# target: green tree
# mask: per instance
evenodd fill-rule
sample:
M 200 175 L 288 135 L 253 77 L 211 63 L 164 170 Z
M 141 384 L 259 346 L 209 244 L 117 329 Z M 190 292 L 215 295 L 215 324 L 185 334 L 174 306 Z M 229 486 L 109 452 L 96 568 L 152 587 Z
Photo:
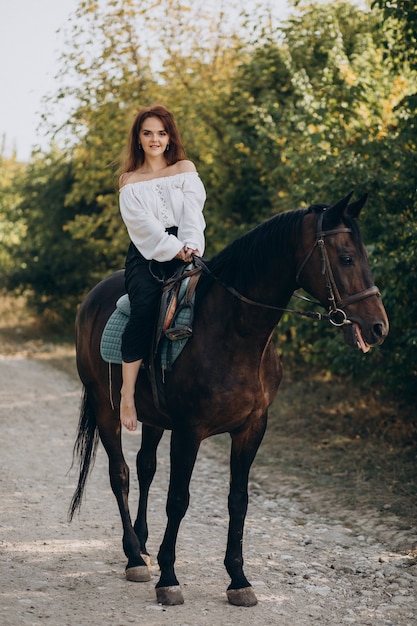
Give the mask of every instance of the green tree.
M 397 59 L 400 67 L 404 61 L 409 63 L 412 68 L 417 69 L 417 7 L 413 0 L 374 0 L 370 3 L 372 7 L 381 9 L 380 18 L 381 30 L 384 34 L 384 40 L 388 56 L 392 59 Z
M 347 351 L 333 329 L 318 330 L 318 325 L 289 318 L 280 328 L 281 340 L 291 336 L 291 342 L 282 344 L 288 356 L 296 355 L 369 383 L 378 382 L 383 367 L 385 385 L 403 396 L 413 394 L 416 375 L 415 287 L 409 283 L 415 271 L 414 247 L 411 242 L 415 234 L 416 145 L 415 118 L 412 108 L 403 105 L 412 100 L 416 87 L 416 74 L 405 64 L 400 65 L 385 56 L 377 20 L 372 13 L 361 11 L 345 2 L 332 5 L 308 4 L 287 22 L 281 49 L 287 50 L 286 65 L 289 70 L 291 89 L 287 90 L 283 115 L 274 117 L 272 108 L 257 87 L 257 75 L 250 63 L 243 69 L 249 86 L 254 86 L 251 93 L 253 117 L 247 127 L 252 128 L 253 145 L 268 146 L 270 161 L 277 164 L 272 172 L 265 168 L 265 179 L 269 181 L 271 193 L 274 188 L 280 191 L 272 205 L 280 211 L 283 199 L 288 208 L 319 201 L 330 202 L 354 188 L 357 193 L 367 192 L 371 195 L 361 222 L 377 284 L 381 287 L 391 321 L 391 333 L 384 346 L 366 357 L 353 351 Z M 280 102 L 276 94 L 267 89 L 270 100 Z M 282 179 L 284 170 L 288 181 Z M 271 59 L 271 49 L 266 56 Z
M 18 245 L 25 231 L 25 226 L 23 222 L 17 218 L 16 214 L 18 205 L 20 198 L 20 191 L 17 181 L 24 170 L 24 165 L 17 160 L 16 155 L 6 156 L 4 146 L 0 153 L 0 266 L 2 269 L 0 276 L 0 288 L 5 288 L 5 278 L 10 272 L 14 271 L 15 265 L 15 257 L 9 251 L 11 247 Z
M 34 157 L 28 167 L 13 183 L 20 187 L 20 198 L 14 209 L 14 221 L 23 226 L 17 241 L 8 240 L 5 247 L 7 251 L 16 261 L 14 266 L 4 273 L 3 278 L 8 289 L 15 290 L 28 295 L 30 304 L 42 315 L 51 322 L 69 321 L 73 322 L 74 312 L 79 299 L 80 289 L 85 289 L 89 283 L 89 275 L 95 271 L 89 264 L 90 248 L 95 249 L 93 243 L 87 239 L 76 244 L 66 228 L 66 223 L 74 216 L 75 212 L 88 211 L 90 207 L 67 204 L 66 199 L 74 181 L 73 166 L 66 156 L 54 149 L 49 155 Z

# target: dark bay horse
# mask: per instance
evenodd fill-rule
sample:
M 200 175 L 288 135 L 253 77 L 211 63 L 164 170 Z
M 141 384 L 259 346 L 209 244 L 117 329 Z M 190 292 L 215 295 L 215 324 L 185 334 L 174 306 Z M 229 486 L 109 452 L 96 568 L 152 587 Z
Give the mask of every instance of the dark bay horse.
M 166 409 L 155 408 L 148 375 L 141 370 L 136 391 L 139 418 L 142 423 L 142 443 L 136 459 L 140 492 L 137 516 L 133 526 L 128 507 L 129 469 L 123 456 L 119 415 L 121 368 L 117 364 L 110 367 L 100 356 L 100 340 L 103 329 L 119 297 L 125 292 L 123 271 L 117 272 L 97 285 L 88 295 L 79 310 L 76 322 L 77 367 L 84 389 L 79 428 L 73 453 L 79 457 L 80 473 L 70 510 L 71 519 L 81 502 L 86 480 L 100 439 L 108 455 L 111 486 L 119 507 L 123 528 L 123 548 L 127 558 L 126 579 L 136 581 L 150 581 L 146 545 L 148 536 L 147 517 L 148 492 L 156 470 L 156 450 L 165 429 L 171 430 L 171 473 L 167 501 L 167 526 L 158 554 L 160 578 L 156 588 L 158 602 L 167 605 L 183 603 L 183 597 L 174 569 L 177 533 L 189 503 L 189 485 L 200 444 L 206 438 L 219 433 L 229 432 L 231 439 L 229 510 L 229 528 L 224 563 L 231 580 L 227 593 L 229 603 L 241 606 L 255 605 L 257 599 L 243 571 L 242 540 L 248 501 L 248 481 L 249 471 L 265 432 L 268 408 L 276 395 L 281 379 L 281 366 L 272 342 L 272 335 L 295 289 L 301 287 L 322 304 L 331 323 L 342 328 L 347 343 L 364 351 L 383 342 L 388 332 L 388 321 L 378 290 L 373 283 L 365 249 L 355 220 L 365 202 L 365 197 L 350 204 L 350 195 L 331 206 L 318 205 L 276 215 L 235 241 L 206 263 L 208 271 L 197 286 L 194 334 L 165 380 Z

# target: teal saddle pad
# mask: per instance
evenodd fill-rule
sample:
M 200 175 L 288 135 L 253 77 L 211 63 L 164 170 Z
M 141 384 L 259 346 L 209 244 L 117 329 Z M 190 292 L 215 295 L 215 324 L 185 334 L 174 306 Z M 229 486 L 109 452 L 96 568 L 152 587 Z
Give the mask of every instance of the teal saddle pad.
M 116 308 L 110 317 L 104 329 L 100 344 L 100 350 L 103 360 L 109 363 L 122 364 L 121 346 L 123 333 L 129 319 L 130 313 L 130 303 L 128 293 L 120 297 L 116 303 Z M 169 370 L 181 353 L 187 342 L 188 338 L 172 340 L 162 336 L 160 343 L 159 351 L 160 359 L 160 365 L 163 370 Z M 175 317 L 177 326 L 186 326 L 190 324 L 192 312 L 189 306 L 177 310 L 178 312 Z M 184 298 L 188 282 L 188 279 L 182 281 L 178 297 L 178 307 Z

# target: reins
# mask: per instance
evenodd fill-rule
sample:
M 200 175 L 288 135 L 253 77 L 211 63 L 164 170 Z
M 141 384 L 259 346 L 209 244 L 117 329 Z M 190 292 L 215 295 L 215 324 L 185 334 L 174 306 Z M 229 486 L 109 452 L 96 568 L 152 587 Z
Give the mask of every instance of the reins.
M 234 296 L 246 304 L 276 311 L 285 312 L 297 315 L 320 320 L 327 320 L 336 327 L 353 324 L 348 318 L 343 307 L 371 296 L 380 296 L 380 292 L 375 285 L 352 295 L 342 298 L 336 284 L 325 245 L 325 236 L 352 232 L 350 228 L 344 227 L 323 231 L 322 226 L 324 213 L 320 213 L 318 220 L 316 238 L 312 247 L 301 264 L 296 274 L 296 281 L 299 282 L 299 277 L 317 246 L 319 248 L 322 265 L 322 274 L 325 278 L 326 284 L 327 298 L 329 302 L 329 309 L 327 314 L 314 311 L 305 311 L 273 306 L 253 300 L 245 296 L 213 274 L 201 258 L 193 255 L 194 264 L 209 275 L 225 289 Z M 296 292 L 291 295 L 318 306 L 325 308 L 322 304 Z
M 270 305 L 253 300 L 245 296 L 232 287 L 226 284 L 211 271 L 204 262 L 201 257 L 194 256 L 194 261 L 197 266 L 199 266 L 204 273 L 208 274 L 226 290 L 239 300 L 249 305 L 276 311 L 292 313 L 298 315 L 321 320 L 324 319 L 329 319 L 329 315 L 325 313 L 296 310 Z M 302 296 L 295 291 L 292 295 L 301 299 L 311 302 L 313 301 L 304 296 Z M 314 302 L 317 306 L 322 306 L 319 302 Z

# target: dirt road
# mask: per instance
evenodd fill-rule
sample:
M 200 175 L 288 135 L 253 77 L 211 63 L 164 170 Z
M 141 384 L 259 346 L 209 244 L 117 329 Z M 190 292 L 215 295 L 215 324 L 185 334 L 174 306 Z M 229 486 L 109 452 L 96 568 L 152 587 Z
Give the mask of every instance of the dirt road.
M 121 626 L 145 623 L 149 626 L 247 626 L 271 624 L 283 626 L 341 625 L 410 626 L 417 624 L 417 560 L 398 547 L 416 541 L 408 530 L 399 541 L 392 529 L 383 527 L 383 521 L 362 512 L 348 522 L 340 510 L 331 517 L 305 513 L 302 503 L 280 496 L 268 498 L 256 483 L 252 483 L 244 544 L 245 570 L 254 587 L 260 604 L 252 608 L 233 607 L 226 602 L 227 575 L 222 564 L 227 532 L 227 461 L 212 442 L 206 442 L 201 450 L 191 486 L 191 505 L 180 531 L 177 554 L 177 574 L 184 590 L 185 604 L 174 608 L 156 605 L 154 587 L 158 574 L 156 566 L 152 583 L 127 583 L 124 578 L 125 561 L 121 545 L 121 528 L 117 508 L 108 482 L 106 457 L 100 448 L 81 513 L 70 525 L 66 521 L 67 509 L 76 481 L 75 472 L 68 473 L 78 417 L 80 387 L 73 379 L 44 362 L 18 357 L 0 357 L 0 408 L 1 430 L 0 483 L 0 623 L 4 626 Z M 168 434 L 160 444 L 158 473 L 151 491 L 149 549 L 156 555 L 165 524 L 165 503 L 168 474 Z M 140 433 L 124 435 L 126 457 L 133 471 Z M 132 480 L 131 500 L 133 515 L 137 499 L 136 480 Z

